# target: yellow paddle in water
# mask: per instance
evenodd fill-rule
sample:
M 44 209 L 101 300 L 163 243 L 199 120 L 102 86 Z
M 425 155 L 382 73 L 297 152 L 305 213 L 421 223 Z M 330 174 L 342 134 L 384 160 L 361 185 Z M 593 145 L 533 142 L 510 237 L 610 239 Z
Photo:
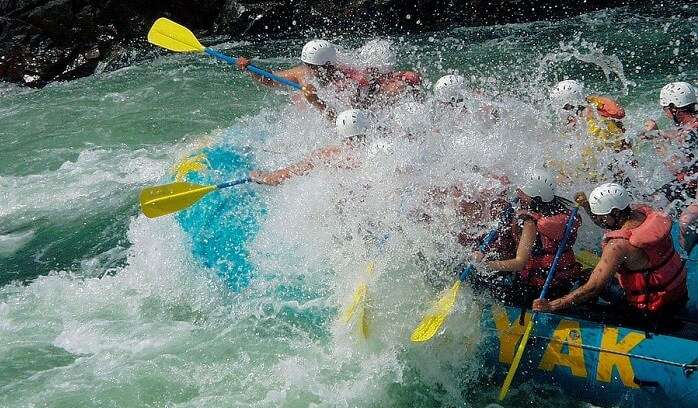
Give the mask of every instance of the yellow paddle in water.
M 142 211 L 148 218 L 155 218 L 185 209 L 198 201 L 209 192 L 237 185 L 246 183 L 251 181 L 250 177 L 216 185 L 202 185 L 186 182 L 176 182 L 168 184 L 144 189 L 140 192 L 139 199 Z
M 468 265 L 461 273 L 458 280 L 454 284 L 435 304 L 431 312 L 427 313 L 418 325 L 413 331 L 410 337 L 411 341 L 416 342 L 425 342 L 431 339 L 439 330 L 454 307 L 460 289 L 463 283 L 474 269 L 473 265 Z M 497 237 L 498 228 L 495 228 L 487 234 L 482 245 L 480 246 L 480 250 L 484 252 Z
M 176 52 L 190 52 L 203 53 L 233 65 L 236 64 L 237 58 L 231 57 L 210 48 L 204 47 L 190 30 L 183 26 L 166 18 L 159 18 L 153 25 L 148 33 L 147 39 L 151 43 L 157 46 Z M 248 65 L 247 70 L 256 74 L 270 79 L 288 86 L 296 90 L 300 90 L 301 86 L 297 83 L 271 73 L 253 65 Z
M 365 308 L 365 304 L 367 292 L 367 282 L 374 270 L 374 263 L 369 261 L 366 272 L 366 280 L 362 281 L 357 287 L 352 297 L 352 301 L 342 314 L 339 320 L 346 324 L 352 321 L 356 311 L 361 311 L 361 330 L 364 338 L 368 338 L 368 324 L 366 320 Z
M 501 402 L 506 397 L 523 355 L 526 346 L 536 321 L 537 313 L 534 313 L 528 323 L 517 349 L 516 353 L 500 391 L 498 398 Z M 557 267 L 559 260 L 567 245 L 568 240 L 571 235 L 574 223 L 579 207 L 575 205 L 566 223 L 564 236 L 557 249 L 556 253 L 539 297 L 539 299 L 545 299 L 548 291 L 552 283 Z

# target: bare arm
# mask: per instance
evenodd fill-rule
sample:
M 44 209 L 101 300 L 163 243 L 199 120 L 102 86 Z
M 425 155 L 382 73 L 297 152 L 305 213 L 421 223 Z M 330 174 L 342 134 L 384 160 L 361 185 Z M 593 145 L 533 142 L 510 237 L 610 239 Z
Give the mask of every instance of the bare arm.
M 236 63 L 237 66 L 240 70 L 245 71 L 255 80 L 265 86 L 272 88 L 280 88 L 284 86 L 270 79 L 253 73 L 247 70 L 250 63 L 249 59 L 243 57 L 239 57 Z M 300 67 L 296 67 L 285 70 L 279 71 L 271 71 L 275 75 L 303 85 L 305 83 L 304 78 L 304 70 Z
M 306 100 L 314 107 L 324 114 L 325 117 L 332 122 L 336 120 L 336 111 L 333 109 L 328 107 L 324 101 L 318 97 L 316 88 L 312 84 L 308 84 L 302 87 L 301 91 Z
M 486 266 L 491 270 L 516 272 L 522 270 L 525 266 L 529 259 L 534 246 L 537 234 L 536 226 L 534 220 L 526 220 L 523 225 L 522 232 L 517 248 L 516 257 L 512 259 L 499 261 L 492 261 L 486 262 Z
M 314 151 L 304 159 L 296 163 L 272 172 L 262 172 L 256 171 L 251 173 L 250 176 L 254 182 L 261 184 L 272 185 L 277 185 L 293 177 L 309 174 L 318 164 L 325 163 L 330 163 L 344 152 L 344 148 L 337 145 L 332 145 Z
M 551 311 L 555 311 L 564 309 L 584 303 L 598 296 L 618 271 L 624 260 L 624 242 L 621 240 L 611 240 L 604 248 L 601 258 L 588 280 L 585 284 L 567 295 L 549 302 L 543 301 L 538 301 L 534 302 L 534 310 Z

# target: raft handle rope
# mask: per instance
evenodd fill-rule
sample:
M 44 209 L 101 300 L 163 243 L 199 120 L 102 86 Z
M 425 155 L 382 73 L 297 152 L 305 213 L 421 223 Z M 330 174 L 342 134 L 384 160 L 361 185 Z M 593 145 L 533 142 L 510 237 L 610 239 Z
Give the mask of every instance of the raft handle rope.
M 559 338 L 534 335 L 533 338 L 547 341 L 552 343 L 568 345 L 568 347 L 579 348 L 586 350 L 628 357 L 631 358 L 680 368 L 684 371 L 684 375 L 688 377 L 696 371 L 698 371 L 698 359 L 693 360 L 691 363 L 682 363 L 646 356 L 605 349 L 596 346 L 572 344 L 557 339 Z

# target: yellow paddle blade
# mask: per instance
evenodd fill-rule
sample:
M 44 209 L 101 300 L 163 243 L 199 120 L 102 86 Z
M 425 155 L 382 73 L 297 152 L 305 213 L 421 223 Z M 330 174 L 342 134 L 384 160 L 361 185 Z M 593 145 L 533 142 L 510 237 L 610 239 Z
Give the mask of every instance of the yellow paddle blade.
M 189 173 L 195 173 L 203 171 L 208 167 L 205 162 L 206 156 L 202 153 L 197 155 L 189 157 L 178 164 L 175 168 L 175 181 L 184 181 Z
M 147 40 L 153 44 L 172 51 L 181 52 L 203 52 L 205 49 L 191 31 L 185 27 L 166 18 L 159 18 L 153 25 L 148 33 Z
M 356 310 L 359 309 L 359 305 L 363 304 L 367 291 L 367 283 L 362 282 L 356 289 L 353 295 L 351 304 L 347 307 L 340 318 L 342 322 L 346 323 L 350 322 Z
M 414 330 L 411 335 L 410 339 L 414 342 L 424 342 L 429 340 L 436 334 L 443 324 L 445 320 L 454 307 L 461 284 L 460 279 L 452 287 L 435 305 L 432 312 L 428 313 Z
M 367 287 L 367 282 L 362 282 L 355 290 L 350 304 L 345 310 L 339 320 L 347 324 L 351 321 L 354 314 L 361 304 L 362 307 L 366 297 Z M 368 263 L 366 274 L 367 278 L 371 276 L 374 270 L 374 262 L 372 261 Z
M 361 313 L 361 333 L 364 339 L 367 339 L 369 334 L 369 318 L 367 317 L 367 313 L 365 309 L 363 309 Z
M 592 252 L 586 250 L 582 250 L 577 252 L 575 256 L 577 261 L 581 264 L 584 270 L 593 269 L 595 268 L 599 261 L 600 257 Z
M 366 275 L 368 277 L 370 277 L 372 274 L 374 270 L 375 266 L 373 261 L 370 261 L 367 266 Z
M 140 192 L 139 199 L 143 213 L 150 218 L 158 217 L 181 210 L 190 206 L 199 200 L 208 193 L 216 189 L 215 185 L 206 186 L 185 182 L 176 182 L 165 185 L 147 188 Z
M 508 392 L 523 355 L 526 346 L 533 328 L 534 323 L 534 319 L 532 318 L 528 323 L 524 333 L 521 339 L 515 355 L 504 382 L 501 389 L 498 398 L 501 402 L 506 396 Z

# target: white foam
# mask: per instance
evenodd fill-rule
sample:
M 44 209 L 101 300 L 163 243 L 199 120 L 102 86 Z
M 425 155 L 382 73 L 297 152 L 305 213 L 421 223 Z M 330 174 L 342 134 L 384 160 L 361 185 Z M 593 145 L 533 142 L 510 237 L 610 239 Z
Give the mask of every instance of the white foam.
M 6 234 L 0 234 L 0 257 L 8 257 L 13 255 L 28 243 L 35 235 L 35 231 L 30 229 L 26 231 L 22 231 Z

